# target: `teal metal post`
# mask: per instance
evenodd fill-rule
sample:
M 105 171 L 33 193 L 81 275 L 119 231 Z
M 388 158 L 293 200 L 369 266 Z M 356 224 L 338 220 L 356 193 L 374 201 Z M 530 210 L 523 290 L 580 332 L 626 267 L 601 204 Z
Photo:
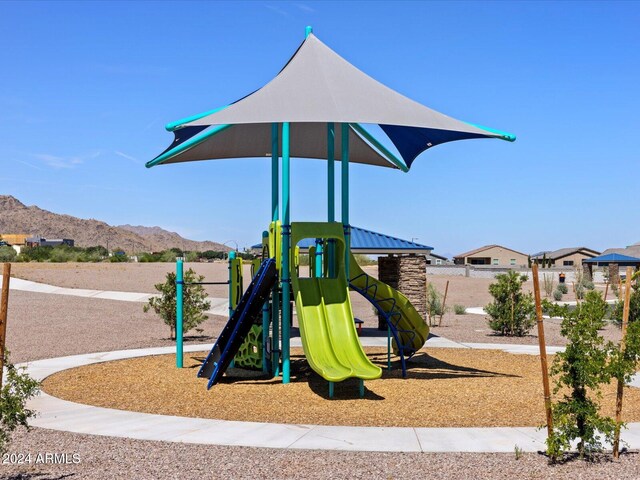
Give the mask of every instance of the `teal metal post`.
M 327 189 L 328 205 L 327 222 L 335 222 L 335 128 L 334 123 L 327 123 L 327 159 L 328 163 L 327 170 Z M 328 277 L 332 279 L 335 275 L 335 244 L 333 240 L 329 239 L 327 247 L 328 263 Z
M 272 127 L 271 145 L 272 155 L 272 221 L 277 221 L 279 218 L 279 152 L 278 129 L 278 124 L 273 122 Z
M 342 153 L 341 168 L 342 196 L 341 200 L 342 206 L 342 220 L 345 238 L 345 269 L 348 281 L 350 278 L 349 270 L 350 250 L 350 235 L 349 212 L 349 123 L 342 123 L 341 126 Z
M 313 31 L 313 30 L 312 26 L 306 26 L 305 33 L 305 38 L 307 38 Z
M 285 384 L 290 382 L 290 324 L 291 320 L 290 297 L 290 231 L 291 227 L 290 222 L 290 159 L 289 144 L 290 124 L 286 121 L 282 126 L 282 203 L 283 216 L 282 227 L 282 267 L 281 272 L 282 294 L 282 379 Z
M 176 368 L 183 368 L 183 288 L 184 284 L 183 269 L 183 258 L 177 258 L 176 267 Z
M 315 258 L 312 260 L 315 261 L 315 277 L 321 278 L 323 275 L 323 255 L 324 253 L 323 248 L 323 244 L 320 239 L 316 239 L 315 246 Z
M 272 324 L 271 352 L 271 371 L 274 376 L 279 375 L 279 360 L 280 340 L 279 336 L 280 308 L 279 288 L 276 284 L 272 290 L 271 320 Z M 272 130 L 271 146 L 272 154 L 272 221 L 276 221 L 280 219 L 279 210 L 279 127 L 278 123 L 272 123 Z M 270 252 L 271 255 L 275 256 L 275 252 Z M 266 349 L 266 341 L 264 344 Z

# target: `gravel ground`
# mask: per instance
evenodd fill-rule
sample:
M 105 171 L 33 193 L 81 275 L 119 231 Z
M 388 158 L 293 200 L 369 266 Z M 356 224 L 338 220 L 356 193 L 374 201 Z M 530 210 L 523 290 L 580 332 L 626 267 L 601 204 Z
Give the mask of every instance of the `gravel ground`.
M 637 452 L 622 454 L 619 461 L 613 462 L 606 458 L 599 462 L 572 461 L 556 465 L 549 465 L 545 456 L 529 452 L 516 460 L 515 454 L 429 453 L 379 453 L 261 449 L 241 447 L 208 446 L 120 439 L 34 429 L 28 433 L 20 432 L 15 437 L 11 452 L 35 454 L 49 452 L 78 454 L 80 463 L 73 465 L 2 465 L 1 478 L 20 480 L 56 480 L 64 478 L 93 479 L 189 479 L 200 480 L 204 478 L 243 479 L 387 479 L 423 479 L 444 480 L 469 478 L 511 480 L 516 479 L 609 480 L 640 478 L 640 465 Z
M 640 478 L 640 465 L 636 452 L 624 455 L 620 461 L 591 463 L 571 461 L 561 465 L 549 466 L 544 456 L 526 453 L 517 461 L 514 454 L 412 454 L 316 451 L 295 451 L 190 445 L 160 442 L 150 442 L 75 434 L 35 428 L 28 432 L 17 432 L 8 453 L 77 453 L 81 459 L 79 465 L 1 465 L 0 478 L 14 479 L 105 478 L 158 479 L 218 477 L 222 478 L 417 478 L 454 479 L 474 477 L 503 479 L 522 478 L 595 479 Z M 15 362 L 72 354 L 170 344 L 165 326 L 151 314 L 143 315 L 141 304 L 11 291 L 7 341 Z M 128 265 L 107 264 L 96 270 L 93 264 L 54 266 L 48 264 L 13 264 L 16 276 L 61 286 L 114 290 L 153 292 L 153 284 L 163 280 L 165 272 L 173 268 L 170 264 Z M 482 306 L 483 289 L 491 282 L 480 279 L 456 279 L 466 282 L 459 287 L 450 284 L 448 304 L 461 303 L 467 306 Z M 196 264 L 204 269 L 213 268 L 212 274 L 202 269 L 208 280 L 226 279 L 226 265 Z M 215 316 L 204 325 L 206 336 L 219 331 L 225 320 Z M 452 336 L 455 322 L 445 317 L 444 336 Z M 372 311 L 365 302 L 353 306 L 356 314 Z M 468 341 L 488 341 L 476 339 L 475 332 L 468 337 Z M 439 277 L 430 277 L 435 281 L 447 280 Z M 373 321 L 364 318 L 366 327 Z M 202 337 L 193 341 L 211 341 Z

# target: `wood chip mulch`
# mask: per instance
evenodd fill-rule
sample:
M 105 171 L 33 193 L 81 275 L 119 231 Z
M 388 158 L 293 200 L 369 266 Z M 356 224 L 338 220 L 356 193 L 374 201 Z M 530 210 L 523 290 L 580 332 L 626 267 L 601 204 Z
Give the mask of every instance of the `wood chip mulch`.
M 386 350 L 367 348 L 367 352 L 374 362 L 384 368 L 383 378 L 365 382 L 366 392 L 363 400 L 358 397 L 357 381 L 353 379 L 337 384 L 334 399 L 328 399 L 328 384 L 310 369 L 300 349 L 292 349 L 292 382 L 284 386 L 279 379 L 266 379 L 258 374 L 233 368 L 220 383 L 207 392 L 205 380 L 196 377 L 197 369 L 206 356 L 205 352 L 185 355 L 185 369 L 176 369 L 174 355 L 153 356 L 91 365 L 61 372 L 46 379 L 42 388 L 49 394 L 70 401 L 104 407 L 158 414 L 231 420 L 301 424 L 401 427 L 461 427 L 540 426 L 545 422 L 539 358 L 531 355 L 516 355 L 493 350 L 449 349 L 431 349 L 419 352 L 410 362 L 407 379 L 402 379 L 399 361 L 393 356 L 393 371 L 386 371 Z M 640 421 L 640 389 L 625 388 L 623 421 Z M 611 384 L 604 392 L 602 403 L 604 414 L 613 416 L 615 403 L 615 385 Z

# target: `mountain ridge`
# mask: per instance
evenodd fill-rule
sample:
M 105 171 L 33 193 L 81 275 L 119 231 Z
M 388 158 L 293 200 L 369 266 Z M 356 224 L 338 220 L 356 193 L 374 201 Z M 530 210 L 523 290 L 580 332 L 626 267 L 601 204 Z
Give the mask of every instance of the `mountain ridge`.
M 144 251 L 160 251 L 175 247 L 185 251 L 228 251 L 232 249 L 218 242 L 208 241 L 197 241 L 184 238 L 177 233 L 169 231 L 157 226 L 152 227 L 127 225 L 113 226 L 96 219 L 84 219 L 65 214 L 54 213 L 34 205 L 27 206 L 11 195 L 0 195 L 0 234 L 26 234 L 48 238 L 69 238 L 74 240 L 76 246 L 85 247 L 101 245 L 110 249 L 119 248 L 129 253 Z

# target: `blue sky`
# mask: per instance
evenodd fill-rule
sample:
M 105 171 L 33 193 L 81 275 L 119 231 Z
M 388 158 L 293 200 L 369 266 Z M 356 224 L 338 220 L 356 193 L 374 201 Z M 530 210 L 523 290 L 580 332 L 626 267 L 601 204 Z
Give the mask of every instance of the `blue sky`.
M 441 145 L 419 156 L 409 173 L 353 164 L 351 171 L 351 224 L 432 245 L 442 254 L 454 254 L 492 242 L 527 252 L 582 245 L 600 249 L 640 242 L 640 211 L 638 203 L 640 108 L 640 2 L 277 2 L 3 2 L 0 18 L 0 165 L 0 192 L 52 211 L 119 224 L 159 225 L 195 239 L 236 242 L 242 247 L 258 241 L 270 218 L 270 161 L 261 159 L 197 162 L 146 169 L 143 164 L 166 148 L 173 136 L 164 130 L 165 123 L 229 103 L 264 85 L 279 71 L 303 39 L 307 24 L 321 40 L 361 70 L 416 101 L 457 118 L 515 133 L 519 139 L 513 144 L 495 140 L 471 140 Z M 325 162 L 298 159 L 292 166 L 292 220 L 326 219 Z

